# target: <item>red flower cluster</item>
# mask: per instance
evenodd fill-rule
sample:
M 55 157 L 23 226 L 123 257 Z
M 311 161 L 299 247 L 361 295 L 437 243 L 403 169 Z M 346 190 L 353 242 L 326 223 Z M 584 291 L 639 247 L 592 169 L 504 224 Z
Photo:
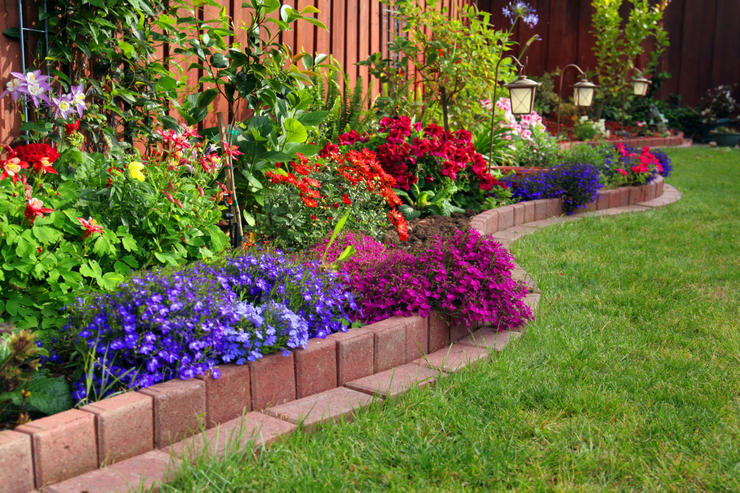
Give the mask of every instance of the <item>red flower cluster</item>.
M 654 154 L 650 152 L 650 148 L 646 146 L 642 148 L 640 153 L 630 152 L 623 143 L 618 143 L 616 146 L 619 153 L 625 162 L 631 162 L 635 163 L 630 168 L 632 172 L 637 174 L 644 173 L 650 173 L 653 166 L 658 173 L 663 173 L 663 168 L 658 159 Z M 621 173 L 620 170 L 616 170 L 622 174 L 626 175 L 626 173 Z
M 9 158 L 1 163 L 5 174 L 7 171 L 7 164 L 14 164 L 26 169 L 30 164 L 36 172 L 37 171 L 43 174 L 47 173 L 58 174 L 52 165 L 59 157 L 59 154 L 55 148 L 47 144 L 41 143 L 34 143 L 19 146 L 14 149 L 9 148 Z M 7 176 L 14 176 L 9 174 Z

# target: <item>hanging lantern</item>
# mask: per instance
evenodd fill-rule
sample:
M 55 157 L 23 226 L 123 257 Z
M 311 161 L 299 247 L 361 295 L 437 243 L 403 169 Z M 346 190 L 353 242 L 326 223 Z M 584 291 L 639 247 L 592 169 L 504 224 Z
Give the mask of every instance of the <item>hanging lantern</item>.
M 578 107 L 590 107 L 593 103 L 595 88 L 598 86 L 587 80 L 585 75 L 580 81 L 574 84 L 574 91 L 573 96 L 575 105 Z
M 645 96 L 647 93 L 648 87 L 650 83 L 647 79 L 640 75 L 632 80 L 633 86 L 633 94 L 639 96 Z
M 521 75 L 514 81 L 503 86 L 510 90 L 510 100 L 513 115 L 522 115 L 532 113 L 536 90 L 540 83 L 529 79 L 524 75 Z

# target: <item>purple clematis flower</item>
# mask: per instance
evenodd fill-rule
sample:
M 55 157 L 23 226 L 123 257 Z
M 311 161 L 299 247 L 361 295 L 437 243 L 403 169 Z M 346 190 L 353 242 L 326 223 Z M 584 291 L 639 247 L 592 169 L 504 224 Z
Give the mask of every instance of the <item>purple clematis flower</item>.
M 42 101 L 49 105 L 51 104 L 48 95 L 50 89 L 49 76 L 42 74 L 40 70 L 36 70 L 25 74 L 13 73 L 11 74 L 19 78 L 23 77 L 25 83 L 24 92 L 31 100 L 34 107 L 38 107 Z
M 0 97 L 4 97 L 9 94 L 12 98 L 13 102 L 17 102 L 20 97 L 24 94 L 27 94 L 26 87 L 25 75 L 17 73 L 11 73 L 12 77 L 6 84 L 6 88 L 0 96 Z
M 71 99 L 72 104 L 80 119 L 83 115 L 83 113 L 87 108 L 85 100 L 85 92 L 82 84 L 78 84 L 80 85 L 70 87 L 70 92 L 68 95 Z
M 71 94 L 66 94 L 60 97 L 56 97 L 52 98 L 52 103 L 51 105 L 55 113 L 55 117 L 63 119 L 67 119 L 71 114 L 75 112 L 75 108 Z

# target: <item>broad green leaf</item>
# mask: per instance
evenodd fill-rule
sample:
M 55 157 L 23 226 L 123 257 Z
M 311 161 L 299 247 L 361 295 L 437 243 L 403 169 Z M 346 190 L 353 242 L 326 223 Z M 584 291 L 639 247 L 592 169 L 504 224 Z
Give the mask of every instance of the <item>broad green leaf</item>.
M 286 138 L 287 142 L 298 142 L 300 143 L 305 142 L 308 137 L 307 131 L 305 127 L 301 122 L 296 119 L 292 118 L 286 118 L 283 124 L 285 130 Z
M 26 400 L 25 404 L 34 410 L 44 414 L 49 415 L 61 412 L 71 408 L 74 404 L 70 388 L 64 377 L 59 377 L 53 378 L 41 373 L 35 373 L 31 378 L 26 389 L 31 393 Z M 20 400 L 15 404 L 20 406 Z

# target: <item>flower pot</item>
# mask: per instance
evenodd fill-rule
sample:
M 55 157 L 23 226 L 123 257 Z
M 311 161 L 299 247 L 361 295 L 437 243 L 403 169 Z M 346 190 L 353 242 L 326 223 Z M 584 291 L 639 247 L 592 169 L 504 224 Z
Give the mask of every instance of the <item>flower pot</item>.
M 710 123 L 706 123 L 701 127 L 700 132 L 702 142 L 709 142 L 714 140 L 713 135 L 714 134 L 710 134 L 711 131 L 722 126 L 726 126 L 730 124 L 730 118 L 722 118 Z
M 740 141 L 740 133 L 724 133 L 720 134 L 714 134 L 709 138 L 715 141 L 718 146 L 725 147 L 733 147 L 737 146 Z

